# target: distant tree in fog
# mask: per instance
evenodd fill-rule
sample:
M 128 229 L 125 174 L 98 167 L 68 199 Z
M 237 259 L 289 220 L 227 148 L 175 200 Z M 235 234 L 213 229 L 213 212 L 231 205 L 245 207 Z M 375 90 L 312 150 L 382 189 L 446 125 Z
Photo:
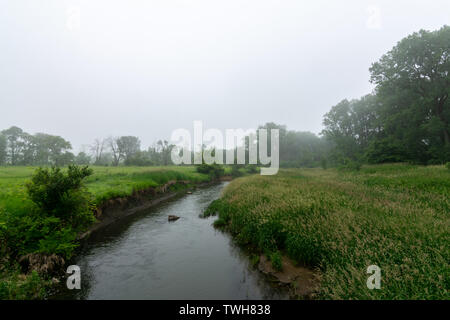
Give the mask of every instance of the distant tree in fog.
M 105 151 L 107 147 L 107 139 L 95 139 L 93 143 L 90 147 L 90 151 L 94 159 L 94 164 L 98 165 L 102 162 L 102 158 Z
M 91 157 L 87 154 L 84 152 L 79 152 L 77 156 L 75 157 L 74 162 L 78 165 L 89 165 L 91 162 Z
M 0 165 L 4 165 L 6 163 L 7 153 L 7 139 L 4 135 L 0 133 Z

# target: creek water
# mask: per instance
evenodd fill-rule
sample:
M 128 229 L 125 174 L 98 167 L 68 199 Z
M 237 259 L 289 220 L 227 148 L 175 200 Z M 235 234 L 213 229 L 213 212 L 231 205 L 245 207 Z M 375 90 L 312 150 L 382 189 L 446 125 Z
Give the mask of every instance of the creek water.
M 270 283 L 262 273 L 252 267 L 247 254 L 235 244 L 229 235 L 215 229 L 212 225 L 214 217 L 205 219 L 200 216 L 211 202 L 219 197 L 226 182 L 206 188 L 199 188 L 189 195 L 184 195 L 120 220 L 93 234 L 80 251 L 73 263 L 81 268 L 81 290 L 69 290 L 65 286 L 52 298 L 61 299 L 185 299 L 191 300 L 200 299 L 288 299 L 287 291 Z M 176 222 L 168 222 L 168 215 L 175 215 L 181 217 Z

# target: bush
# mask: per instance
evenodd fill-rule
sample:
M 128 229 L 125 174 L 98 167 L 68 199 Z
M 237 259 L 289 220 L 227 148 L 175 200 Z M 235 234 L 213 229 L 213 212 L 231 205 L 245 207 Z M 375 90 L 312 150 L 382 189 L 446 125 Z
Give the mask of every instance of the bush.
M 52 216 L 61 219 L 61 224 L 76 228 L 83 227 L 92 222 L 93 218 L 91 208 L 91 203 L 89 194 L 84 190 L 83 179 L 91 175 L 94 171 L 87 166 L 83 167 L 72 165 L 68 167 L 66 174 L 59 167 L 45 168 L 39 168 L 33 175 L 31 180 L 26 186 L 29 197 L 37 206 L 40 210 L 43 216 Z
M 57 254 L 66 258 L 70 258 L 76 246 L 76 235 L 94 221 L 93 208 L 89 194 L 85 190 L 83 183 L 84 178 L 92 174 L 92 170 L 87 167 L 69 166 L 65 172 L 58 168 L 40 168 L 34 173 L 30 182 L 26 185 L 27 193 L 33 203 L 29 210 L 22 212 L 10 212 L 6 211 L 1 214 L 0 229 L 0 241 L 3 251 L 13 257 L 33 253 Z
M 449 171 L 450 169 L 450 162 L 447 162 L 446 165 L 446 167 Z
M 225 170 L 224 169 L 221 165 L 215 164 L 210 165 L 206 164 L 201 164 L 196 167 L 197 172 L 204 174 L 208 174 L 212 179 L 216 179 L 224 175 Z

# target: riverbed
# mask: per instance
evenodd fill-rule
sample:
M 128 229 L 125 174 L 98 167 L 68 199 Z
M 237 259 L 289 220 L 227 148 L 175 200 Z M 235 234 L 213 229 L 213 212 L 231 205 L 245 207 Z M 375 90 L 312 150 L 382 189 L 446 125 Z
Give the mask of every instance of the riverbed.
M 199 217 L 209 204 L 220 196 L 221 191 L 227 182 L 204 188 L 199 188 L 190 194 L 180 196 L 116 222 L 98 231 L 87 240 L 72 264 L 78 265 L 81 270 L 81 290 L 70 290 L 64 287 L 59 294 L 53 297 L 59 299 L 184 299 L 192 300 L 199 299 L 288 299 L 287 289 L 273 285 L 261 272 L 252 267 L 248 256 L 243 249 L 237 246 L 228 234 L 218 230 L 211 226 L 216 217 L 206 218 Z M 169 215 L 180 216 L 179 220 L 172 222 L 167 221 Z

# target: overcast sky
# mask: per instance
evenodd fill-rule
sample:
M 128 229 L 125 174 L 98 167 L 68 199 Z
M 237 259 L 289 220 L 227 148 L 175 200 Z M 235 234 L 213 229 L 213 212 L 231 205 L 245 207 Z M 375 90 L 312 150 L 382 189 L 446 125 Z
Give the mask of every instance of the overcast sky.
M 450 22 L 450 0 L 402 0 L 376 1 L 354 0 L 331 1 L 245 0 L 130 0 L 42 1 L 0 0 L 0 130 L 16 125 L 30 133 L 42 132 L 59 135 L 71 141 L 76 151 L 96 138 L 124 135 L 137 135 L 145 148 L 160 138 L 169 138 L 173 129 L 182 128 L 192 130 L 193 120 L 203 120 L 205 128 L 252 128 L 269 121 L 287 125 L 291 129 L 319 133 L 322 129 L 322 116 L 343 98 L 357 98 L 371 92 L 372 86 L 369 82 L 369 67 L 406 35 L 421 29 L 435 30 Z

